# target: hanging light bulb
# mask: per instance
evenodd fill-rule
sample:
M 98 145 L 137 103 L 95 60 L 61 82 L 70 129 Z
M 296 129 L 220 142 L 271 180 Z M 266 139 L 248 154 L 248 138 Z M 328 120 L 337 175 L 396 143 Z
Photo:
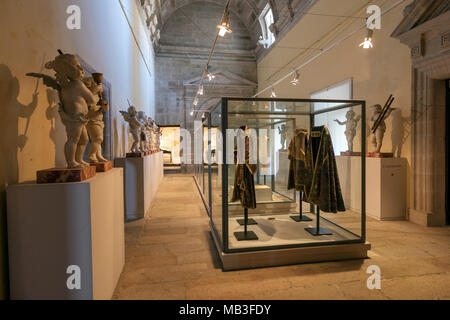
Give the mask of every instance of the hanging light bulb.
M 194 106 L 197 106 L 199 101 L 198 96 L 195 96 L 193 103 Z
M 194 110 L 192 109 L 190 113 L 190 116 L 193 116 L 194 114 Z
M 372 41 L 373 35 L 373 30 L 371 29 L 367 29 L 367 35 L 364 40 L 365 41 L 358 46 L 365 48 L 363 49 L 368 49 L 373 48 L 373 39 Z
M 230 19 L 229 15 L 228 10 L 226 10 L 221 24 L 216 27 L 219 29 L 219 36 L 223 37 L 228 33 L 232 33 L 232 31 L 230 28 Z
M 298 71 L 295 71 L 294 79 L 291 81 L 291 84 L 295 86 L 299 83 L 299 76 Z
M 206 70 L 206 76 L 210 82 L 211 81 L 214 79 L 215 79 L 215 75 L 210 72 L 208 68 Z
M 271 98 L 272 96 L 272 98 L 276 98 L 277 96 L 274 88 L 272 88 Z
M 204 88 L 203 84 L 201 84 L 198 90 L 198 95 L 204 95 Z

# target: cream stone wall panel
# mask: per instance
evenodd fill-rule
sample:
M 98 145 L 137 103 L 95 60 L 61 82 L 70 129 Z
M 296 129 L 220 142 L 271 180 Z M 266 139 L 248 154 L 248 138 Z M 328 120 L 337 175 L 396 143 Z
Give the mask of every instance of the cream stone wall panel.
M 408 3 L 406 1 L 382 17 L 382 30 L 374 30 L 374 48 L 366 51 L 358 46 L 365 37 L 365 29 L 358 32 L 335 48 L 300 70 L 300 84 L 294 87 L 290 84 L 291 78 L 287 79 L 275 87 L 278 97 L 289 98 L 308 98 L 312 93 L 352 77 L 353 83 L 353 99 L 366 100 L 367 118 L 370 114 L 370 106 L 377 104 L 384 104 L 390 94 L 394 94 L 395 100 L 392 106 L 400 110 L 402 118 L 407 119 L 411 118 L 411 66 L 410 49 L 391 36 L 392 32 L 403 18 L 403 10 Z M 287 47 L 316 47 L 324 49 L 335 41 L 344 37 L 364 22 L 356 19 L 343 23 L 333 40 L 328 38 L 315 43 L 319 39 L 345 19 L 342 18 L 306 15 L 289 32 L 271 52 L 258 62 L 258 90 L 264 89 L 272 83 L 320 51 L 314 50 L 308 50 L 307 54 L 294 59 L 302 50 L 298 49 L 287 49 Z M 309 11 L 327 13 L 332 12 L 337 15 L 353 15 L 366 16 L 367 1 L 342 1 L 320 0 Z M 407 197 L 405 206 L 409 207 L 409 165 L 411 161 L 411 140 L 407 138 L 402 147 L 402 152 L 401 156 L 407 158 Z M 387 128 L 381 152 L 392 152 L 392 119 L 388 119 L 386 122 Z M 380 5 L 383 10 L 393 4 L 382 1 L 371 1 L 375 4 Z M 283 69 L 278 71 L 287 61 L 293 61 Z M 270 95 L 270 90 L 261 95 L 266 97 Z M 407 122 L 405 129 L 410 130 L 410 126 Z
M 19 0 L 15 1 L 0 0 L 0 44 L 0 127 L 2 131 L 0 142 L 0 213 L 5 216 L 4 190 L 6 185 L 35 179 L 36 171 L 42 169 L 65 165 L 62 150 L 66 133 L 55 108 L 56 100 L 42 83 L 24 75 L 29 72 L 43 72 L 49 74 L 48 70 L 42 70 L 43 63 L 52 60 L 59 48 L 66 53 L 78 54 L 81 58 L 98 71 L 103 73 L 112 87 L 112 115 L 114 156 L 124 155 L 127 150 L 126 126 L 123 126 L 118 110 L 127 106 L 127 98 L 154 118 L 154 58 L 153 49 L 148 40 L 147 32 L 139 16 L 138 7 L 135 0 L 122 0 L 124 6 L 152 75 L 147 70 L 118 1 L 100 0 L 80 0 L 75 2 L 68 0 Z M 80 6 L 82 19 L 81 30 L 70 30 L 66 29 L 67 7 L 75 3 Z M 4 267 L 0 269 L 0 287 L 5 287 Z M 0 218 L 0 228 L 4 232 L 6 227 Z M 5 250 L 2 250 L 2 261 L 5 261 Z M 33 93 L 39 93 L 34 102 Z M 0 293 L 0 298 L 7 296 Z
M 444 5 L 445 1 L 430 2 L 422 0 L 417 0 L 392 35 L 409 47 L 412 60 L 412 108 L 413 116 L 416 120 L 413 124 L 411 130 L 412 147 L 411 152 L 411 197 L 412 201 L 409 216 L 410 220 L 416 223 L 428 226 L 440 226 L 445 225 L 445 151 L 445 84 L 444 80 L 450 78 L 450 53 L 443 37 L 450 32 L 450 11 L 442 5 L 437 12 L 435 4 L 440 3 Z M 440 13 L 439 10 L 448 10 Z

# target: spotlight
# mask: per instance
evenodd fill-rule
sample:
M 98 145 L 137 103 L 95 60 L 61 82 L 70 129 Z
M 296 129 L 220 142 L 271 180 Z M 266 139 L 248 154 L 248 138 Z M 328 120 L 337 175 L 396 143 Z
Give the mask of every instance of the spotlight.
M 364 40 L 365 41 L 358 46 L 365 48 L 363 49 L 368 49 L 373 48 L 373 39 L 372 41 L 373 35 L 373 30 L 371 29 L 367 29 L 367 35 Z
M 272 88 L 271 98 L 272 96 L 272 98 L 276 98 L 277 96 L 274 88 Z
M 191 116 L 195 115 L 194 114 L 194 110 L 191 110 L 190 115 Z
M 228 33 L 232 33 L 232 31 L 230 28 L 230 19 L 228 11 L 226 10 L 221 24 L 216 27 L 219 29 L 219 36 L 223 37 Z
M 291 84 L 295 86 L 299 83 L 299 76 L 298 71 L 295 71 L 294 79 L 291 81 Z
M 193 104 L 195 106 L 197 106 L 199 101 L 198 97 L 197 95 L 194 99 Z
M 208 67 L 206 70 L 206 76 L 210 82 L 211 81 L 214 79 L 215 79 L 215 75 L 209 71 Z
M 198 95 L 204 95 L 204 88 L 203 84 L 201 84 L 198 90 Z

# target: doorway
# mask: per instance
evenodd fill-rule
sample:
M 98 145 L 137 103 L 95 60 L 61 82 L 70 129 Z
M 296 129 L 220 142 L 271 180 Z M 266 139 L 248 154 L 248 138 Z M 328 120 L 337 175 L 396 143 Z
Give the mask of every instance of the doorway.
M 446 79 L 446 106 L 445 110 L 446 118 L 446 140 L 445 138 L 446 144 L 446 169 L 445 167 L 446 173 L 446 221 L 447 225 L 450 225 L 449 199 L 450 195 L 449 191 L 450 185 L 449 171 L 450 151 L 450 142 L 449 144 L 450 136 L 450 129 L 449 125 L 450 113 L 450 79 Z

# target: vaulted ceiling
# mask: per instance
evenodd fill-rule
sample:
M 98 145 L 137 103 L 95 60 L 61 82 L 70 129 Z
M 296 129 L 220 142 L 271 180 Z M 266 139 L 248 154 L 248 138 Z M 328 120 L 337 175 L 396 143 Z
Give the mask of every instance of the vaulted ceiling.
M 271 28 L 278 38 L 282 37 L 303 15 L 317 0 L 232 0 L 230 9 L 234 14 L 238 16 L 249 32 L 250 36 L 258 51 L 262 51 L 262 47 L 257 47 L 258 40 L 262 33 L 259 18 L 267 3 L 270 3 L 274 16 L 274 23 Z M 227 0 L 138 0 L 143 10 L 147 26 L 150 32 L 152 42 L 155 48 L 158 47 L 158 42 L 161 36 L 161 31 L 172 15 L 179 9 L 197 2 L 207 2 L 221 6 L 225 6 Z

